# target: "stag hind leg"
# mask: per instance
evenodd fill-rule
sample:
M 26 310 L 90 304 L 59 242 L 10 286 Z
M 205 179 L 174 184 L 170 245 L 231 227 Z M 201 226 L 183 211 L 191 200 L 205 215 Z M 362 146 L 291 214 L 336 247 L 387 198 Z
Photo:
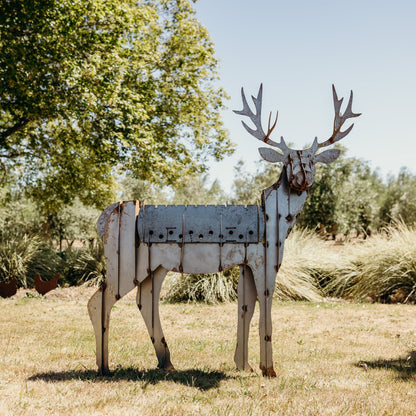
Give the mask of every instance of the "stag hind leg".
M 171 362 L 169 349 L 165 339 L 161 325 L 159 311 L 159 298 L 162 284 L 167 273 L 166 269 L 159 267 L 157 270 L 147 277 L 144 281 L 139 284 L 137 294 L 136 302 L 144 320 L 158 359 L 158 367 L 168 370 L 174 370 L 174 367 Z
M 249 267 L 242 265 L 240 267 L 240 274 L 238 284 L 238 316 L 237 343 L 234 358 L 234 360 L 238 370 L 253 371 L 248 362 L 248 343 L 250 323 L 254 312 L 257 295 L 253 275 Z
M 94 329 L 96 344 L 96 361 L 98 368 L 98 372 L 102 375 L 109 374 L 108 347 L 109 325 L 110 315 L 112 307 L 117 302 L 117 296 L 109 290 L 101 287 L 90 299 L 88 303 L 88 311 Z
M 109 372 L 108 359 L 108 346 L 109 324 L 111 309 L 115 302 L 132 290 L 135 286 L 136 263 L 137 259 L 136 252 L 136 218 L 138 214 L 139 206 L 135 201 L 130 201 L 112 205 L 109 211 L 104 211 L 104 230 L 100 221 L 98 226 L 104 241 L 104 250 L 106 259 L 107 271 L 106 280 L 102 287 L 91 298 L 88 303 L 89 315 L 93 325 L 96 341 L 96 359 L 99 373 L 104 374 Z

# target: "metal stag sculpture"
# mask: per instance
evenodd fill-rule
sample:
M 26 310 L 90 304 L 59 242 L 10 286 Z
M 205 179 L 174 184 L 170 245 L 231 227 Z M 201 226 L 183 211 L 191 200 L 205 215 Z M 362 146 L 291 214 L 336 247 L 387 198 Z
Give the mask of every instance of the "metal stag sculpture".
M 112 205 L 105 210 L 98 221 L 98 230 L 104 241 L 108 277 L 102 287 L 93 295 L 88 304 L 89 313 L 95 331 L 97 364 L 100 373 L 108 373 L 108 340 L 110 311 L 115 302 L 137 286 L 137 303 L 145 322 L 161 368 L 173 369 L 169 350 L 163 334 L 159 316 L 159 297 L 162 283 L 168 271 L 173 271 L 194 274 L 215 272 L 228 269 L 236 265 L 241 266 L 238 287 L 238 317 L 237 344 L 234 359 L 238 369 L 251 370 L 248 360 L 248 339 L 250 323 L 257 298 L 259 302 L 260 312 L 259 330 L 260 336 L 260 367 L 264 375 L 274 377 L 272 353 L 272 331 L 271 308 L 276 276 L 282 261 L 285 240 L 301 211 L 314 180 L 316 163 L 330 163 L 340 155 L 339 149 L 332 149 L 316 154 L 318 149 L 331 145 L 346 136 L 354 125 L 342 132 L 341 129 L 346 120 L 360 115 L 352 112 L 352 92 L 345 112 L 341 114 L 340 110 L 343 99 L 338 100 L 334 86 L 333 93 L 335 113 L 333 132 L 330 138 L 320 143 L 316 137 L 310 149 L 294 150 L 287 147 L 283 138 L 277 143 L 269 137 L 278 119 L 271 127 L 270 118 L 266 134 L 261 125 L 262 85 L 257 96 L 253 98 L 255 113 L 250 109 L 242 88 L 243 110 L 234 112 L 246 116 L 253 122 L 255 130 L 242 123 L 248 132 L 261 141 L 280 150 L 261 147 L 259 151 L 262 157 L 269 162 L 282 162 L 284 166 L 278 182 L 262 192 L 262 206 L 162 206 L 144 205 L 137 201 L 121 202 Z

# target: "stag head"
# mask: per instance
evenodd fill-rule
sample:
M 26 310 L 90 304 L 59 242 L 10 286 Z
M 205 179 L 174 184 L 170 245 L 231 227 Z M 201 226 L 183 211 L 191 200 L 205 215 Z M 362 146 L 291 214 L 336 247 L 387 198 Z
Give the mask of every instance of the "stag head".
M 357 117 L 362 114 L 356 114 L 352 112 L 352 108 L 353 92 L 351 92 L 347 107 L 342 115 L 340 111 L 343 99 L 338 99 L 334 85 L 332 86 L 335 115 L 334 120 L 333 132 L 330 138 L 323 142 L 319 143 L 317 137 L 310 148 L 302 150 L 289 149 L 282 136 L 279 143 L 270 139 L 270 135 L 277 124 L 278 113 L 272 126 L 271 123 L 271 111 L 269 117 L 267 135 L 263 130 L 261 123 L 262 89 L 261 83 L 257 97 L 251 96 L 255 107 L 255 113 L 250 109 L 245 96 L 243 87 L 241 91 L 242 95 L 243 107 L 242 111 L 233 111 L 237 114 L 249 117 L 256 129 L 250 128 L 245 122 L 241 122 L 248 132 L 259 140 L 271 146 L 278 148 L 282 153 L 270 148 L 263 147 L 259 148 L 259 152 L 263 159 L 273 163 L 283 162 L 288 183 L 291 188 L 297 191 L 305 191 L 310 189 L 313 184 L 315 175 L 315 163 L 330 163 L 337 159 L 340 153 L 340 149 L 329 149 L 317 154 L 316 153 L 319 148 L 329 146 L 345 137 L 353 128 L 354 124 L 344 131 L 340 130 L 347 119 Z

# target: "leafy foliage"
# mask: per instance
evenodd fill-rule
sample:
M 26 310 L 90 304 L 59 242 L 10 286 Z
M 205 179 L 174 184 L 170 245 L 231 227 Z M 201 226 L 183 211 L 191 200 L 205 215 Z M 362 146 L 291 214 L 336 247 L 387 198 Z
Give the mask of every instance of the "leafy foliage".
M 403 168 L 400 172 L 397 177 L 389 176 L 387 183 L 386 190 L 383 196 L 380 209 L 380 222 L 385 224 L 399 220 L 403 221 L 405 224 L 412 225 L 416 224 L 416 176 L 412 174 L 409 170 Z
M 196 19 L 190 2 L 186 0 L 49 0 L 45 1 L 9 0 L 0 4 L 0 158 L 15 169 L 20 168 L 21 181 L 32 189 L 33 196 L 42 203 L 47 212 L 57 212 L 61 206 L 78 196 L 82 202 L 92 203 L 101 208 L 114 198 L 113 167 L 121 167 L 148 181 L 163 180 L 163 184 L 174 184 L 182 175 L 203 170 L 208 155 L 220 159 L 232 150 L 219 116 L 225 96 L 224 91 L 214 86 L 217 65 L 212 43 L 206 30 Z
M 244 164 L 241 160 L 235 168 L 235 178 L 233 184 L 233 194 L 232 203 L 237 204 L 252 204 L 261 203 L 261 190 L 265 189 L 270 186 L 279 179 L 282 166 L 282 164 L 258 163 L 256 173 L 251 174 L 245 170 Z
M 62 250 L 62 242 L 64 239 L 70 242 L 70 246 L 76 240 L 93 240 L 97 238 L 96 224 L 101 211 L 93 207 L 84 205 L 77 197 L 71 205 L 66 205 L 59 211 L 55 214 L 50 215 L 46 224 L 50 229 L 44 231 L 48 231 L 50 238 L 56 238 L 60 244 L 60 250 Z
M 122 183 L 123 191 L 123 199 L 128 200 L 139 200 L 151 204 L 179 204 L 192 205 L 203 204 L 218 204 L 226 202 L 226 196 L 217 180 L 210 184 L 209 183 L 208 175 L 194 174 L 183 177 L 178 185 L 174 189 L 163 187 L 157 184 L 137 179 L 130 176 L 125 178 Z
M 338 231 L 347 233 L 351 230 L 367 232 L 371 226 L 376 227 L 380 195 L 382 191 L 382 182 L 377 172 L 372 172 L 367 163 L 357 158 L 348 158 L 344 156 L 345 150 L 336 161 L 330 164 L 319 164 L 316 169 L 315 181 L 298 221 L 299 226 L 317 230 L 321 225 L 329 231 L 335 225 Z

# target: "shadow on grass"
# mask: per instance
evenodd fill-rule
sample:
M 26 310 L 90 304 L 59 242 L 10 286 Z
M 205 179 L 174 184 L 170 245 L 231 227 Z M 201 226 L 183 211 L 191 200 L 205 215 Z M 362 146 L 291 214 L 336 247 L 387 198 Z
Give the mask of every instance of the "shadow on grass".
M 219 371 L 205 371 L 196 369 L 192 369 L 180 371 L 167 371 L 159 369 L 141 370 L 131 367 L 126 368 L 118 368 L 109 375 L 101 376 L 96 371 L 87 369 L 56 372 L 51 372 L 35 374 L 27 379 L 33 381 L 42 380 L 48 382 L 53 382 L 73 380 L 77 380 L 99 382 L 116 382 L 120 380 L 124 380 L 142 382 L 145 389 L 148 384 L 154 385 L 160 382 L 167 381 L 171 381 L 202 390 L 208 390 L 219 386 L 220 381 L 232 378 Z
M 355 364 L 357 366 L 366 369 L 364 370 L 373 369 L 384 369 L 396 371 L 398 380 L 406 381 L 410 379 L 414 379 L 416 375 L 416 351 L 410 351 L 406 356 L 402 358 L 392 359 L 382 359 L 371 361 L 361 361 Z

